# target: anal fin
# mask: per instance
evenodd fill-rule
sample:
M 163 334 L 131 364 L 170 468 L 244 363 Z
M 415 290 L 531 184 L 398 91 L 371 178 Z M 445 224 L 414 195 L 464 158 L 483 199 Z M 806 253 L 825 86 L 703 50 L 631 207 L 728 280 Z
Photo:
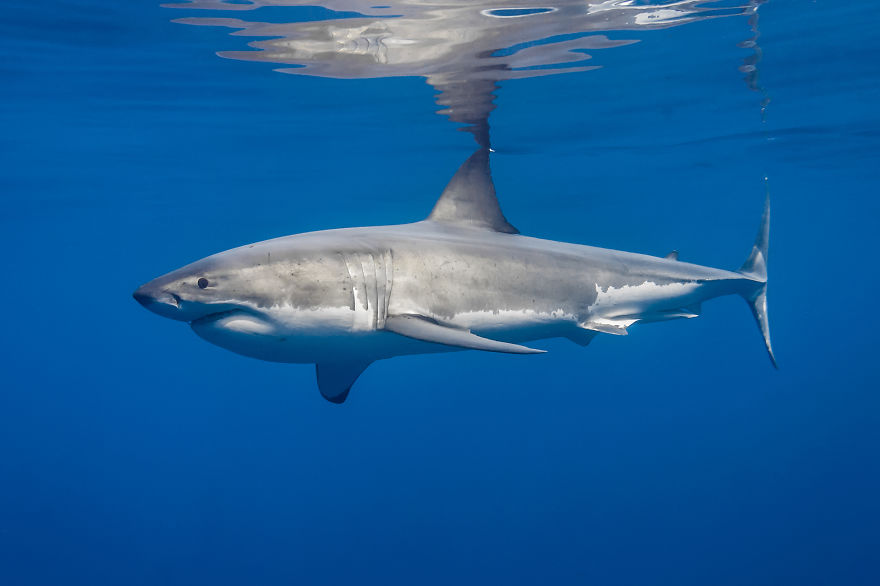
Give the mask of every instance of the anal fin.
M 511 343 L 504 342 L 481 337 L 467 330 L 454 328 L 442 325 L 431 319 L 416 315 L 401 315 L 386 318 L 385 330 L 407 337 L 422 341 L 469 349 L 506 353 L 525 354 L 545 353 L 545 351 Z
M 618 317 L 617 319 L 624 319 L 643 322 L 654 322 L 667 321 L 677 319 L 688 319 L 698 317 L 700 313 L 700 305 L 696 304 L 691 306 L 651 312 L 637 315 L 623 316 Z
M 371 363 L 370 361 L 354 361 L 324 362 L 316 364 L 316 372 L 319 389 L 322 396 L 329 401 L 339 405 L 345 401 L 353 384 L 362 373 Z
M 579 327 L 596 332 L 617 335 L 628 335 L 627 328 L 634 323 L 637 319 L 624 319 L 620 320 L 604 319 L 598 319 L 579 323 Z

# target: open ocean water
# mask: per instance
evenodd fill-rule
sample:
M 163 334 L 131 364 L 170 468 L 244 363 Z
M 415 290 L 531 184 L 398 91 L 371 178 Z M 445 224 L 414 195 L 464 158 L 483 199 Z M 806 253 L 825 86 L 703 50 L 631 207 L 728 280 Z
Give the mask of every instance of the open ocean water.
M 601 32 L 614 46 L 586 49 L 591 70 L 499 81 L 490 118 L 493 174 L 505 216 L 526 235 L 660 255 L 677 248 L 686 261 L 733 270 L 747 257 L 757 228 L 767 180 L 773 208 L 769 270 L 770 323 L 780 371 L 772 369 L 746 304 L 730 296 L 706 304 L 699 319 L 634 326 L 629 336 L 601 336 L 585 349 L 560 338 L 537 343 L 547 355 L 517 356 L 470 352 L 396 358 L 371 365 L 342 406 L 331 405 L 318 394 L 312 366 L 257 362 L 206 344 L 184 326 L 148 313 L 130 295 L 143 282 L 208 254 L 271 237 L 327 228 L 411 222 L 425 218 L 450 176 L 475 147 L 474 137 L 438 111 L 437 92 L 419 71 L 358 80 L 277 73 L 278 64 L 217 57 L 263 39 L 197 19 L 231 18 L 270 23 L 312 23 L 353 17 L 342 0 L 318 6 L 253 6 L 245 1 L 162 8 L 157 2 L 5 0 L 0 8 L 0 245 L 3 249 L 0 420 L 0 585 L 317 584 L 871 585 L 880 583 L 880 365 L 876 356 L 880 166 L 880 45 L 871 2 L 849 0 L 742 2 L 722 2 L 719 13 L 675 26 Z M 540 47 L 553 34 L 540 31 L 498 51 Z M 668 11 L 692 2 L 629 2 Z

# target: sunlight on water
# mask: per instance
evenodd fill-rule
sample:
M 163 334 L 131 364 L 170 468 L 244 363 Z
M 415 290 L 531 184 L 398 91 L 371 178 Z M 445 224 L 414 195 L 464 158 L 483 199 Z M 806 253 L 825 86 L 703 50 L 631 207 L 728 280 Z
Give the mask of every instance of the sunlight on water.
M 278 71 L 295 74 L 348 79 L 422 75 L 439 93 L 437 101 L 452 121 L 465 124 L 481 146 L 490 146 L 488 122 L 498 81 L 584 71 L 598 68 L 590 63 L 592 51 L 638 43 L 641 31 L 660 29 L 726 16 L 753 15 L 763 0 L 744 2 L 693 0 L 649 2 L 618 0 L 585 3 L 581 0 L 563 0 L 547 7 L 523 0 L 433 1 L 406 0 L 380 6 L 361 0 L 255 0 L 248 2 L 231 2 L 219 0 L 196 0 L 164 6 L 176 8 L 255 12 L 254 19 L 208 16 L 182 17 L 175 22 L 193 25 L 219 26 L 235 29 L 234 35 L 267 39 L 250 42 L 251 51 L 220 51 L 222 57 L 290 65 Z M 288 21 L 260 22 L 258 8 L 313 6 L 317 4 L 333 12 L 332 19 L 300 22 L 292 10 Z M 755 36 L 750 45 L 757 49 Z M 756 79 L 755 72 L 746 73 Z

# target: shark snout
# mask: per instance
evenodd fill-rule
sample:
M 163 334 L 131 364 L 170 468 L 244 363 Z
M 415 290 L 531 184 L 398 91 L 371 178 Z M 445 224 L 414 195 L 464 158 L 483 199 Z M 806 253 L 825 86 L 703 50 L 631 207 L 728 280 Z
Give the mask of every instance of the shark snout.
M 149 283 L 138 288 L 133 294 L 134 299 L 143 306 L 149 310 L 159 315 L 173 319 L 182 319 L 180 308 L 181 304 L 180 297 L 169 291 L 160 289 Z

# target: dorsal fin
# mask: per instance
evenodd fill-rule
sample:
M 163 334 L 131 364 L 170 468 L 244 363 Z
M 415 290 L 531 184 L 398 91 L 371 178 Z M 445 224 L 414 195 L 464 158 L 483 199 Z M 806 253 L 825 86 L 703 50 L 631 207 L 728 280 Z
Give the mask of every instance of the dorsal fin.
M 506 233 L 516 234 L 520 232 L 508 222 L 501 211 L 496 195 L 489 165 L 489 150 L 482 147 L 472 154 L 459 168 L 436 203 L 428 219 L 439 222 L 485 229 Z
M 664 258 L 668 260 L 679 260 L 679 251 L 677 250 L 673 250 L 667 254 Z

